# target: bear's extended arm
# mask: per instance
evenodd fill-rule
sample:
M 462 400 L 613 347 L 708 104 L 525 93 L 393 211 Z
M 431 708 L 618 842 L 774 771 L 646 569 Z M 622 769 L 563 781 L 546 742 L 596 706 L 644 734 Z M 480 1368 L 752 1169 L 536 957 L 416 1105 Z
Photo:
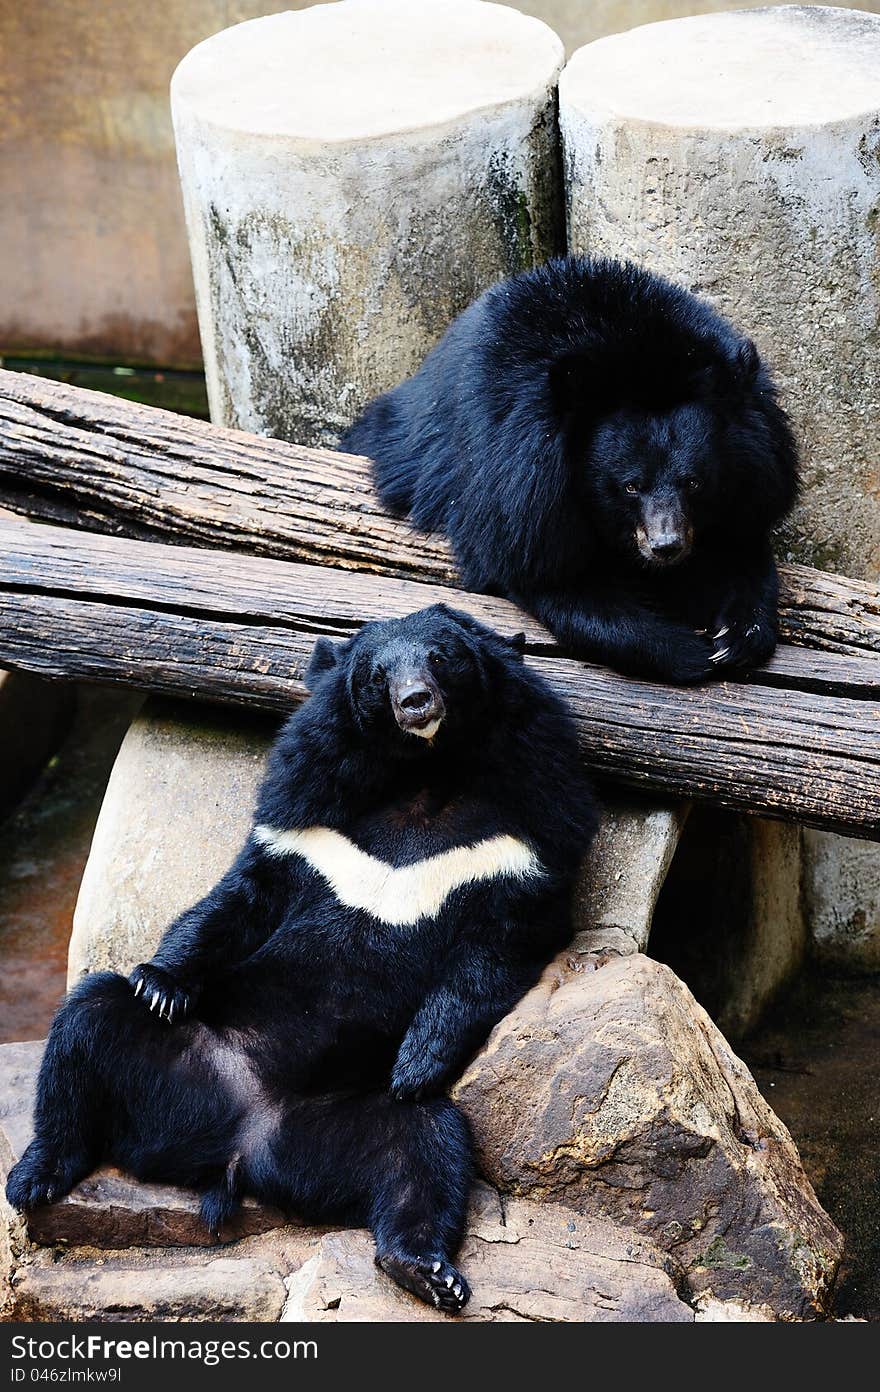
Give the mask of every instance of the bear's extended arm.
M 525 591 L 511 596 L 549 628 L 564 647 L 576 654 L 605 663 L 629 675 L 680 684 L 695 683 L 733 668 L 755 668 L 770 659 L 776 645 L 778 589 L 776 566 L 769 543 L 762 541 L 732 550 L 723 548 L 703 564 L 693 578 L 693 588 L 701 600 L 694 628 L 650 609 L 621 585 L 613 590 L 593 582 L 582 591 Z
M 181 914 L 166 931 L 152 960 L 135 968 L 128 979 L 138 996 L 142 997 L 145 1005 L 173 1024 L 183 1019 L 192 1007 L 213 972 L 245 959 L 269 938 L 277 925 L 279 905 L 277 888 L 266 875 L 261 858 L 249 845 L 226 875 L 201 901 Z
M 549 628 L 565 648 L 576 654 L 608 665 L 629 675 L 680 684 L 698 682 L 712 674 L 714 645 L 711 637 L 648 609 L 622 590 L 614 594 L 591 587 L 588 591 L 523 591 L 511 596 Z
M 460 1072 L 465 1063 L 482 1044 L 497 1021 L 505 1015 L 537 980 L 545 960 L 517 958 L 513 953 L 503 953 L 480 944 L 462 944 L 452 955 L 444 980 L 424 1000 L 401 1043 L 392 1073 L 391 1092 L 398 1101 L 412 1101 L 439 1091 Z

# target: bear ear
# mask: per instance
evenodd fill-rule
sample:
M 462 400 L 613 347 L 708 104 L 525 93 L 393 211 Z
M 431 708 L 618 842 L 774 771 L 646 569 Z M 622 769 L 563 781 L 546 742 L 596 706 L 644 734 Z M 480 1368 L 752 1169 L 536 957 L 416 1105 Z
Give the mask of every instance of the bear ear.
M 321 636 L 316 642 L 311 655 L 304 679 L 307 690 L 312 691 L 321 679 L 328 673 L 337 668 L 344 644 L 336 644 Z
M 734 351 L 734 368 L 739 383 L 744 386 L 753 381 L 757 374 L 760 366 L 760 357 L 755 343 L 749 339 L 742 339 Z
M 504 639 L 510 648 L 522 658 L 525 652 L 527 640 L 527 635 L 523 630 L 511 636 Z
M 452 621 L 459 627 L 470 633 L 480 634 L 484 635 L 491 631 L 483 624 L 468 613 L 452 608 L 445 604 L 440 603 L 432 607 L 445 618 Z

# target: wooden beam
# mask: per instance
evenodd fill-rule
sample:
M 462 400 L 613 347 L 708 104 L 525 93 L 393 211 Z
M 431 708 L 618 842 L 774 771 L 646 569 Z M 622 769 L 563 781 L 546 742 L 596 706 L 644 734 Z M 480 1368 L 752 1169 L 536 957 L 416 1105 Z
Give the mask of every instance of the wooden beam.
M 226 549 L 444 585 L 457 584 L 454 562 L 445 540 L 416 533 L 408 524 L 384 515 L 372 489 L 368 462 L 358 457 L 305 448 L 226 429 L 67 385 L 0 370 L 0 505 L 33 517 L 103 533 Z M 874 586 L 798 566 L 783 567 L 782 638 L 794 644 L 850 656 L 880 653 L 880 591 Z
M 303 668 L 316 635 L 348 636 L 368 619 L 396 616 L 439 600 L 465 609 L 504 632 L 526 629 L 529 659 L 573 708 L 585 756 L 601 776 L 646 790 L 710 800 L 732 808 L 795 820 L 852 835 L 880 840 L 880 702 L 862 697 L 878 690 L 877 661 L 786 649 L 753 682 L 682 689 L 626 680 L 613 673 L 560 656 L 548 633 L 506 601 L 390 577 L 372 577 L 300 564 L 99 536 L 8 520 L 0 521 L 0 663 L 52 677 L 118 682 L 147 689 L 287 711 L 304 695 Z M 799 673 L 814 689 L 793 689 Z

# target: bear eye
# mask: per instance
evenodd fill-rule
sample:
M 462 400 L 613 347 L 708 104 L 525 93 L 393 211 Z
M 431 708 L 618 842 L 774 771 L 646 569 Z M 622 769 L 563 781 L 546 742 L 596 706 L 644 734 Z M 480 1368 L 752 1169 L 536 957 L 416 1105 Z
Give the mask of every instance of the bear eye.
M 638 487 L 634 482 L 629 482 L 624 485 L 624 492 L 631 496 L 637 495 L 639 491 Z
M 700 480 L 692 475 L 683 480 L 683 485 L 686 490 L 690 492 L 694 492 L 698 491 L 701 485 Z
M 434 650 L 429 655 L 429 662 L 431 666 L 441 668 L 447 664 L 447 656 L 442 652 L 438 650 Z
M 370 684 L 375 687 L 378 687 L 384 685 L 385 679 L 385 673 L 383 668 L 377 667 L 372 671 L 370 678 Z

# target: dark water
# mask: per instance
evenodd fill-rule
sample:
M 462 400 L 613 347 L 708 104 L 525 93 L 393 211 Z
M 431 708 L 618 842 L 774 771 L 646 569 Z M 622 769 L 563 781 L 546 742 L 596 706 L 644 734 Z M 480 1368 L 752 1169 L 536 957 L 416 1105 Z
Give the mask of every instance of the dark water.
M 67 949 L 78 890 L 105 789 L 119 745 L 142 697 L 127 691 L 84 686 L 77 689 L 76 712 L 67 738 L 18 807 L 0 824 L 0 1042 L 43 1037 L 65 988 Z
M 764 1096 L 790 1130 L 821 1203 L 846 1237 L 846 1252 L 835 1304 L 837 1316 L 853 1315 L 870 1320 L 880 1320 L 880 976 L 853 978 L 829 975 L 812 965 L 805 972 L 758 1029 L 738 1050 L 752 1071 Z

